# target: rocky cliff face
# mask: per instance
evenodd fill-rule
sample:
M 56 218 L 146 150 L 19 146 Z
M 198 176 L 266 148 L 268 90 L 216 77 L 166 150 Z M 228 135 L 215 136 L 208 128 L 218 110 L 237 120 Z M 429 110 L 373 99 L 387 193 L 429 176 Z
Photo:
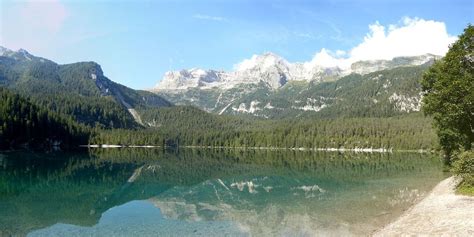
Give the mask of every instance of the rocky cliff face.
M 275 54 L 269 53 L 263 55 L 255 56 L 237 65 L 234 71 L 230 72 L 196 69 L 167 73 L 164 78 L 153 91 L 174 103 L 182 105 L 192 105 L 209 112 L 220 114 L 238 114 L 269 118 L 276 118 L 315 115 L 323 117 L 346 116 L 388 116 L 419 111 L 421 100 L 421 89 L 418 83 L 425 69 L 439 57 L 432 55 L 423 55 L 415 57 L 400 57 L 389 60 L 361 61 L 352 64 L 350 68 L 344 69 L 337 67 L 323 67 L 319 65 L 310 63 L 290 63 Z
M 244 61 L 236 66 L 235 70 L 230 72 L 211 70 L 207 70 L 194 68 L 189 70 L 173 71 L 167 72 L 162 79 L 152 91 L 177 91 L 188 90 L 193 88 L 204 89 L 216 88 L 225 90 L 237 87 L 243 84 L 263 84 L 273 90 L 280 88 L 291 81 L 315 82 L 332 81 L 353 73 L 364 75 L 372 72 L 399 67 L 414 66 L 420 65 L 431 62 L 440 57 L 430 54 L 413 57 L 399 57 L 389 60 L 360 61 L 352 64 L 350 68 L 344 69 L 337 67 L 324 67 L 311 62 L 303 63 L 290 63 L 283 58 L 273 53 L 266 53 L 262 55 L 255 55 L 251 58 Z

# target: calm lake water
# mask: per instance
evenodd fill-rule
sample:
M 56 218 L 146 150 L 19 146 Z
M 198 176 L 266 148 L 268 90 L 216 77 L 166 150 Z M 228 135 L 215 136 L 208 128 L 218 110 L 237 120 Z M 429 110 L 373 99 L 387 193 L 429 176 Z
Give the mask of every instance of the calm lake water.
M 422 198 L 444 177 L 442 162 L 433 156 L 413 153 L 369 154 L 291 151 L 194 150 L 166 151 L 150 149 L 98 149 L 80 153 L 58 153 L 42 154 L 19 152 L 0 153 L 0 236 L 215 236 L 308 236 L 321 235 L 328 236 L 367 235 L 398 217 L 408 207 Z

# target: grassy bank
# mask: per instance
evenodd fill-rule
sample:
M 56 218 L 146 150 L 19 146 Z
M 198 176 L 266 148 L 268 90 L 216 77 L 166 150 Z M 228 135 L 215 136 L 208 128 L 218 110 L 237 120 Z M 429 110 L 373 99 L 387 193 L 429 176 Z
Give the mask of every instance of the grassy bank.
M 457 187 L 456 193 L 464 195 L 474 196 L 474 151 L 470 150 L 471 151 L 465 151 L 455 155 L 455 159 L 453 165 L 453 169 L 454 173 L 462 178 L 461 183 Z

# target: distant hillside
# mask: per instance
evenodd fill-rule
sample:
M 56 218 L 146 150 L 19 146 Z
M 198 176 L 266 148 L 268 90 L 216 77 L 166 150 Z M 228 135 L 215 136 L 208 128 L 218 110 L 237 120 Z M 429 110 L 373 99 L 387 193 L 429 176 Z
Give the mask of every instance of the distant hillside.
M 53 112 L 42 106 L 35 104 L 28 99 L 26 99 L 15 93 L 13 93 L 4 88 L 0 87 L 0 149 L 6 149 L 18 147 L 25 147 L 45 149 L 49 147 L 75 147 L 79 144 L 87 144 L 89 137 L 89 132 L 86 127 L 76 122 L 72 118 Z
M 91 139 L 91 144 L 153 145 L 175 147 L 179 146 L 228 147 L 240 148 L 245 147 L 302 148 L 382 148 L 400 150 L 434 149 L 436 145 L 436 136 L 431 125 L 432 120 L 418 113 L 384 118 L 349 118 L 317 119 L 311 118 L 271 120 L 237 116 L 211 114 L 189 106 L 177 106 L 159 109 L 144 114 L 145 119 L 152 122 L 149 129 L 137 130 L 126 130 L 122 129 L 104 130 L 94 135 Z
M 248 84 L 242 83 L 230 88 L 223 89 L 218 87 L 208 88 L 191 87 L 185 90 L 158 90 L 157 93 L 175 104 L 184 105 L 193 105 L 206 111 L 218 114 L 246 115 L 264 118 L 295 118 L 304 117 L 325 118 L 348 117 L 389 117 L 419 111 L 421 100 L 421 87 L 419 82 L 424 72 L 433 61 L 430 61 L 426 64 L 415 66 L 404 66 L 372 72 L 362 75 L 354 73 L 331 81 L 290 81 L 276 89 L 269 87 L 263 81 L 256 84 Z
M 161 97 L 146 91 L 134 90 L 114 82 L 104 76 L 99 64 L 92 62 L 83 62 L 63 65 L 59 65 L 49 60 L 31 55 L 26 50 L 12 51 L 1 47 L 0 54 L 0 86 L 8 88 L 21 94 L 30 97 L 37 103 L 57 112 L 73 116 L 78 122 L 97 127 L 108 128 L 130 128 L 135 127 L 142 123 L 140 116 L 136 111 L 137 109 L 144 110 L 148 108 L 168 107 L 172 104 Z
M 415 112 L 420 110 L 420 92 L 419 79 L 430 63 L 417 66 L 403 66 L 373 72 L 362 75 L 353 73 L 342 77 L 324 81 L 288 81 L 281 87 L 275 88 L 263 81 L 256 83 L 241 83 L 230 88 L 192 88 L 158 93 L 172 101 L 187 106 L 174 106 L 161 96 L 145 91 L 134 90 L 114 82 L 105 77 L 100 66 L 92 61 L 60 65 L 46 59 L 33 56 L 24 50 L 14 51 L 0 48 L 0 87 L 8 98 L 13 97 L 16 102 L 12 104 L 12 99 L 5 99 L 2 105 L 4 109 L 0 122 L 1 133 L 0 142 L 5 147 L 18 144 L 51 143 L 58 141 L 64 144 L 116 144 L 133 145 L 186 146 L 310 148 L 358 148 L 433 149 L 436 144 L 430 118 L 426 118 Z M 401 63 L 379 62 L 386 66 Z

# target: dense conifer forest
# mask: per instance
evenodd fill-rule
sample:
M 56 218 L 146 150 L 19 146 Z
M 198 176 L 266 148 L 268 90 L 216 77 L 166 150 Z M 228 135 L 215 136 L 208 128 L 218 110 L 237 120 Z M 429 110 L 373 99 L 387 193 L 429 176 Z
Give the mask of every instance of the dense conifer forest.
M 90 129 L 84 125 L 77 123 L 72 117 L 63 115 L 49 110 L 44 107 L 34 104 L 30 99 L 26 99 L 1 87 L 0 88 L 0 147 L 2 149 L 20 146 L 27 146 L 41 148 L 45 148 L 53 146 L 71 147 L 75 147 L 79 144 L 87 142 L 90 134 Z
M 421 149 L 434 149 L 436 145 L 436 137 L 431 127 L 431 119 L 423 116 L 419 113 L 396 117 L 384 118 L 354 118 L 326 119 L 276 120 L 265 120 L 213 115 L 192 107 L 182 106 L 165 108 L 154 111 L 150 111 L 148 115 L 154 124 L 155 128 L 139 130 L 126 130 L 122 129 L 108 130 L 101 130 L 91 140 L 92 144 L 154 145 L 167 146 L 214 146 L 237 147 L 312 148 L 387 148 L 416 150 Z
M 269 120 L 213 115 L 190 106 L 179 106 L 149 110 L 143 113 L 143 117 L 153 122 L 153 127 L 137 127 L 126 129 L 105 129 L 99 124 L 92 126 L 88 123 L 77 123 L 73 116 L 53 111 L 30 98 L 24 98 L 1 87 L 0 117 L 1 129 L 2 147 L 16 146 L 22 144 L 43 144 L 47 141 L 57 141 L 68 147 L 72 145 L 91 144 L 151 145 L 172 147 L 181 146 L 252 147 L 293 148 L 364 148 L 423 149 L 434 149 L 436 144 L 436 137 L 430 125 L 431 119 L 423 116 L 419 113 L 396 117 L 384 118 L 349 118 L 331 119 Z M 56 97 L 52 103 L 62 97 Z

